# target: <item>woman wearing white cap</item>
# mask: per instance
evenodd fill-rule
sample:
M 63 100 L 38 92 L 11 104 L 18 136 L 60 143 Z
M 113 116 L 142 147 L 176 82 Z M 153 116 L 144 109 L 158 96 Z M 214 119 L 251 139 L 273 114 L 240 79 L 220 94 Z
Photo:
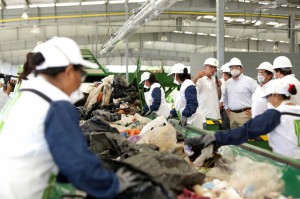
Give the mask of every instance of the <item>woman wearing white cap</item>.
M 274 72 L 272 64 L 268 62 L 262 62 L 257 69 L 258 71 L 257 80 L 259 84 L 252 96 L 252 118 L 262 113 L 266 110 L 267 110 L 267 101 L 266 99 L 261 97 L 265 91 L 267 85 L 271 80 L 273 78 Z
M 279 80 L 271 80 L 267 86 L 265 93 L 262 97 L 266 98 L 274 109 L 270 109 L 250 120 L 241 127 L 230 130 L 222 131 L 218 131 L 214 134 L 206 134 L 202 137 L 196 138 L 198 141 L 197 145 L 205 148 L 206 147 L 212 144 L 217 146 L 228 145 L 238 145 L 248 141 L 248 139 L 253 139 L 261 135 L 267 134 L 270 147 L 272 148 L 273 152 L 296 159 L 300 159 L 300 106 L 296 105 L 290 101 L 290 97 L 296 94 L 297 92 L 295 85 L 286 83 L 285 81 Z
M 202 129 L 203 125 L 206 121 L 197 100 L 197 91 L 194 83 L 192 80 L 187 68 L 182 64 L 175 64 L 172 69 L 172 72 L 167 75 L 172 75 L 174 79 L 174 83 L 178 85 L 181 85 L 180 90 L 174 98 L 174 102 L 175 108 L 170 113 L 169 118 L 175 117 L 177 114 L 176 110 L 177 111 L 179 111 L 180 121 L 180 125 L 184 126 L 188 124 Z
M 149 92 L 144 92 L 146 104 L 143 113 L 140 115 L 144 116 L 148 116 L 149 115 L 153 112 L 157 114 L 158 115 L 163 116 L 166 118 L 168 117 L 170 110 L 166 102 L 165 97 L 165 93 L 160 84 L 158 83 L 154 74 L 148 72 L 144 72 L 141 77 L 141 81 L 140 84 L 144 82 L 144 87 L 148 89 L 150 88 Z
M 102 163 L 95 154 L 88 150 L 86 141 L 79 127 L 79 119 L 77 109 L 71 104 L 79 99 L 74 99 L 83 77 L 85 73 L 83 67 L 97 68 L 97 65 L 83 60 L 80 50 L 76 43 L 72 40 L 67 38 L 53 38 L 45 43 L 33 57 L 33 61 L 36 66 L 37 77 L 33 79 L 23 82 L 20 90 L 14 97 L 4 108 L 1 114 L 0 123 L 0 157 L 1 163 L 0 176 L 0 198 L 26 198 L 35 199 L 42 198 L 44 190 L 46 189 L 51 176 L 59 173 L 77 188 L 96 198 L 114 198 L 118 193 L 135 184 L 132 177 L 135 177 L 128 172 L 118 171 L 116 176 L 112 171 L 103 168 Z

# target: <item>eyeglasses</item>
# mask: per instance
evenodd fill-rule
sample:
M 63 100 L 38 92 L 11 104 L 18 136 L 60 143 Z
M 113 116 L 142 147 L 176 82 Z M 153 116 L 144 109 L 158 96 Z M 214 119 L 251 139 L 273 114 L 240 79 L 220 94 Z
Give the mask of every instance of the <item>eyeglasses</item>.
M 79 71 L 80 71 L 81 75 L 81 82 L 84 82 L 87 76 L 87 74 L 85 70 L 84 70 L 82 65 L 73 65 L 74 70 Z

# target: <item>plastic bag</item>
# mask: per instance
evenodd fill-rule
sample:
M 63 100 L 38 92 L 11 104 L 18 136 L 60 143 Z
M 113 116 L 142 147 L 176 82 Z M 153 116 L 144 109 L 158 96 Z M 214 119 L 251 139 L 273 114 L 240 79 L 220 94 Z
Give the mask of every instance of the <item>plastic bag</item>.
M 234 155 L 229 147 L 222 146 L 219 150 L 222 156 L 216 163 L 214 168 L 209 171 L 206 176 L 206 180 L 217 178 L 228 181 L 228 187 L 232 187 L 240 191 L 246 197 L 251 199 L 257 198 L 261 198 L 264 196 L 268 197 L 268 194 L 281 193 L 283 188 L 283 182 L 281 179 L 282 174 L 278 168 L 270 164 L 262 162 L 255 161 L 247 157 L 237 156 Z
M 167 122 L 163 116 L 162 116 L 152 121 L 155 125 L 156 124 L 158 120 L 164 121 L 161 125 L 157 126 L 154 126 L 149 130 L 143 134 L 141 139 L 136 143 L 139 144 L 144 144 L 142 143 L 149 144 L 153 144 L 157 146 L 158 146 L 160 151 L 170 151 L 168 152 L 174 151 L 177 145 L 176 146 L 177 141 L 176 136 L 176 131 L 174 127 Z
M 168 123 L 164 117 L 163 116 L 159 116 L 161 117 L 158 117 L 144 126 L 144 127 L 140 133 L 139 135 L 142 136 L 147 132 L 154 128 L 155 127 L 159 126 L 163 126 L 164 124 Z

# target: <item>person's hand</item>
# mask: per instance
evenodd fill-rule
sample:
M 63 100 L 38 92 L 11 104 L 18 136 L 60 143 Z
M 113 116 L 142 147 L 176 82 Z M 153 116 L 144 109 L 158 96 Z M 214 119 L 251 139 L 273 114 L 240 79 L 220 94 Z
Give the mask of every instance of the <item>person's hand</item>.
M 219 79 L 216 83 L 218 88 L 221 88 L 222 83 Z
M 150 115 L 153 111 L 149 110 L 150 111 L 146 112 L 144 116 L 145 116 L 145 117 Z
M 135 174 L 129 171 L 125 171 L 124 168 L 120 168 L 116 173 L 119 179 L 119 193 L 120 193 L 131 187 L 138 185 L 139 183 L 138 181 L 134 181 L 136 180 L 138 176 Z
M 252 113 L 251 109 L 245 111 L 246 116 L 251 117 L 252 117 Z
M 198 78 L 202 78 L 203 76 L 207 76 L 206 75 L 205 71 L 200 71 L 196 73 L 196 77 Z
M 205 134 L 202 138 L 200 142 L 201 142 L 202 145 L 203 143 L 204 148 L 205 148 L 212 144 L 215 144 L 216 140 L 215 134 Z
M 229 119 L 230 115 L 230 109 L 226 109 L 226 113 Z
M 219 105 L 220 110 L 223 110 L 224 107 L 223 102 L 220 102 Z
M 182 116 L 180 119 L 180 125 L 182 126 L 186 126 L 187 124 L 187 117 Z

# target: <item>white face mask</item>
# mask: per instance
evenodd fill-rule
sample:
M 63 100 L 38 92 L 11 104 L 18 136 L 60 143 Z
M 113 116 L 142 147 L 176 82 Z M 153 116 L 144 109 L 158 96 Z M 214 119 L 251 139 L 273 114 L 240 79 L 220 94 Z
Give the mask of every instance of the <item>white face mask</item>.
M 149 89 L 150 87 L 146 85 L 144 85 L 144 88 Z
M 239 75 L 240 73 L 240 71 L 236 69 L 234 69 L 230 72 L 233 77 L 234 75 L 234 77 Z
M 84 95 L 82 91 L 79 90 L 81 89 L 79 89 L 75 90 L 69 97 L 70 97 L 70 101 L 73 105 L 74 104 L 80 100 L 84 98 Z
M 270 109 L 275 109 L 275 107 L 269 102 L 267 102 L 267 108 Z
M 260 84 L 261 83 L 265 81 L 265 77 L 263 75 L 259 74 L 258 73 L 257 80 Z
M 174 81 L 173 80 L 174 84 L 179 85 L 181 84 L 176 80 L 176 75 L 178 74 L 175 74 Z

